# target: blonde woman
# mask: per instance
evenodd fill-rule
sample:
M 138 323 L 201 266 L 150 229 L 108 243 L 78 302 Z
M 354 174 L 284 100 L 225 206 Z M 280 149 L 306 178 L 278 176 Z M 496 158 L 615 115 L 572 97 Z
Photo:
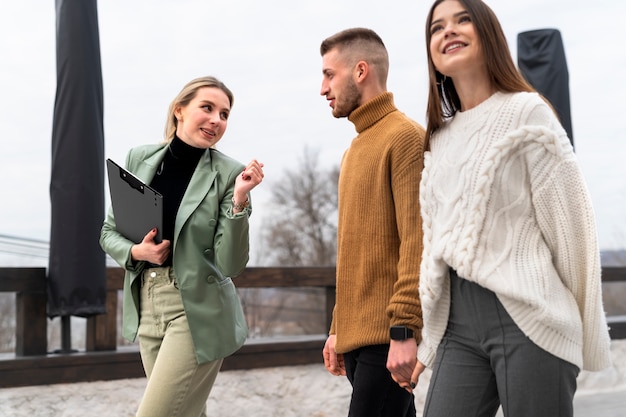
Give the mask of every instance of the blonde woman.
M 126 168 L 162 194 L 164 219 L 161 243 L 155 243 L 156 230 L 149 231 L 141 242 L 132 242 L 116 231 L 114 213 L 110 210 L 102 228 L 100 242 L 102 248 L 126 270 L 124 289 L 123 336 L 132 341 L 138 336 L 142 362 L 149 381 L 137 413 L 138 417 L 177 417 L 205 416 L 205 405 L 223 359 L 238 349 L 246 339 L 247 331 L 240 307 L 221 304 L 218 292 L 237 297 L 231 278 L 243 272 L 249 258 L 248 218 L 251 211 L 249 192 L 263 180 L 263 164 L 253 160 L 245 166 L 216 150 L 215 146 L 225 133 L 233 102 L 233 94 L 222 82 L 213 77 L 204 77 L 193 80 L 186 85 L 170 105 L 166 127 L 166 141 L 160 144 L 146 145 L 131 149 L 126 158 Z

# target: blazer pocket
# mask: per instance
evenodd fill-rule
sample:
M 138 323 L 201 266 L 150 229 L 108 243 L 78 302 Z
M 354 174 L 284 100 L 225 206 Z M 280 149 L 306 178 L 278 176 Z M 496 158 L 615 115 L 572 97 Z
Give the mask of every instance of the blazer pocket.
M 205 314 L 209 315 L 210 329 L 209 345 L 206 350 L 213 359 L 225 357 L 233 353 L 243 345 L 247 337 L 248 329 L 242 305 L 235 286 L 230 276 L 225 278 L 219 275 L 208 275 L 207 282 L 209 286 L 207 293 Z

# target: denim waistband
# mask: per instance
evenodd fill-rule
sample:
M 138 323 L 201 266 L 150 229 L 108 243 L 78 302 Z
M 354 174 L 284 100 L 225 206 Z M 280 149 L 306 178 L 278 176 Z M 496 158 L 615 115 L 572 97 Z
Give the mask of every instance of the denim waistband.
M 173 268 L 170 266 L 165 267 L 158 267 L 148 268 L 143 271 L 142 276 L 142 286 L 151 281 L 155 283 L 161 283 L 168 284 L 166 283 L 176 282 L 176 279 Z

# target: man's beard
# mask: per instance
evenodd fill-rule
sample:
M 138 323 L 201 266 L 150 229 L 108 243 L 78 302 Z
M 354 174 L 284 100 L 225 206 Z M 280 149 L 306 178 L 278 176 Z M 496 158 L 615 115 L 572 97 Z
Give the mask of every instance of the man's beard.
M 337 101 L 333 110 L 333 117 L 340 118 L 347 117 L 358 107 L 361 100 L 361 94 L 356 85 L 351 79 L 350 81 L 346 86 L 344 93 L 340 97 L 344 97 L 341 101 Z

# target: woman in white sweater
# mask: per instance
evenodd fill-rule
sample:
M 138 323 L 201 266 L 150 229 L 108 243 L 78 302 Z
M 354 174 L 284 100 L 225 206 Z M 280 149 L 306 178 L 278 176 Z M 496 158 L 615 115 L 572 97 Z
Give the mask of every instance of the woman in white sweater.
M 418 349 L 419 362 L 413 381 L 426 366 L 434 369 L 423 416 L 494 416 L 501 404 L 505 416 L 572 416 L 576 379 L 581 369 L 599 370 L 610 366 L 610 340 L 602 304 L 599 250 L 591 200 L 570 142 L 550 105 L 527 83 L 515 68 L 501 26 L 491 9 L 480 0 L 437 0 L 428 14 L 426 32 L 430 81 L 427 134 L 428 146 L 420 190 L 424 232 L 424 252 L 421 266 L 420 289 L 424 321 L 423 340 Z

